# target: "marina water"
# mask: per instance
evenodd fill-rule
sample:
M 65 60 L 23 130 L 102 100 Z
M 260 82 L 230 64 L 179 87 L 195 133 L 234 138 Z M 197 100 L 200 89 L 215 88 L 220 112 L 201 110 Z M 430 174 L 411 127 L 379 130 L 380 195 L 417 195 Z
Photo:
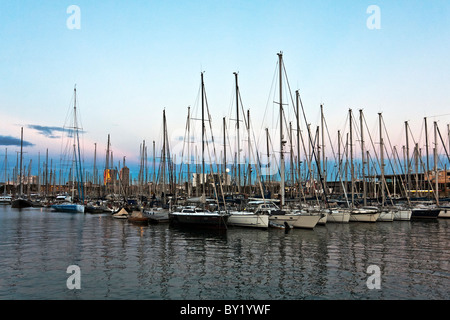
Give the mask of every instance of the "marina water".
M 225 232 L 215 233 L 174 228 L 167 224 L 151 225 L 136 225 L 124 220 L 113 219 L 110 214 L 74 214 L 54 212 L 46 208 L 13 209 L 9 206 L 0 206 L 0 300 L 7 300 L 120 300 L 138 299 L 159 300 L 261 300 L 342 299 L 361 300 L 422 299 L 446 300 L 450 298 L 450 219 L 438 219 L 434 221 L 403 221 L 368 223 L 328 224 L 310 230 L 294 229 L 287 232 L 279 229 L 258 230 L 230 227 Z M 69 266 L 77 266 L 79 270 L 80 289 L 69 289 L 68 280 L 72 275 L 68 270 Z M 379 270 L 379 288 L 370 287 L 373 266 Z

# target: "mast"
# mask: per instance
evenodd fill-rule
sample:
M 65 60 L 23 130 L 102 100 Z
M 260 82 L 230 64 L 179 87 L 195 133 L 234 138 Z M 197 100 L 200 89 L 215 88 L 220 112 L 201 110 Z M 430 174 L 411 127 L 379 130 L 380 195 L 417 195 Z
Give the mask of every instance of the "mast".
M 96 161 L 97 145 L 97 143 L 94 143 L 94 156 L 93 173 L 93 181 L 94 187 L 96 186 L 97 182 L 97 176 Z
M 382 117 L 381 113 L 378 113 L 379 117 L 380 137 L 380 153 L 381 163 L 380 167 L 381 171 L 381 188 L 382 202 L 382 206 L 384 206 L 385 202 L 385 187 L 384 182 L 385 184 L 384 165 L 384 143 L 382 133 Z
M 252 182 L 251 175 L 252 170 L 251 165 L 251 147 L 250 142 L 251 144 L 250 137 L 250 110 L 247 110 L 247 118 L 248 124 L 247 122 L 248 140 L 248 180 L 249 190 L 249 194 L 251 194 L 251 180 Z
M 353 110 L 349 109 L 349 116 L 350 136 L 349 148 L 350 146 L 350 160 L 351 188 L 351 199 L 352 207 L 354 207 L 354 172 L 353 153 L 353 148 L 352 129 L 352 111 Z
M 300 119 L 299 106 L 299 92 L 300 91 L 296 90 L 296 117 L 297 137 L 297 170 L 298 178 L 297 176 L 298 186 L 298 190 L 300 196 L 301 182 L 301 169 L 300 150 L 300 122 L 299 117 Z
M 408 123 L 409 122 L 405 121 L 406 142 L 406 174 L 407 190 L 407 194 L 408 200 L 410 196 L 411 182 L 411 174 L 410 170 L 411 168 L 409 156 L 410 153 L 409 148 L 408 129 Z M 418 188 L 416 185 L 416 195 L 418 191 Z
M 283 150 L 284 144 L 283 137 L 284 139 L 283 132 L 283 114 L 282 91 L 282 56 L 282 52 L 278 53 L 279 61 L 279 97 L 280 119 L 280 177 L 280 185 L 281 207 L 283 207 L 285 203 L 285 171 L 284 154 Z
M 425 144 L 426 152 L 426 168 L 427 190 L 429 189 L 429 182 L 430 184 L 429 177 L 429 159 L 428 136 L 427 123 L 427 119 L 428 118 L 424 117 L 425 131 L 425 136 L 426 146 Z M 427 192 L 427 198 L 429 198 L 429 192 Z
M 83 204 L 84 202 L 84 183 L 83 176 L 82 172 L 83 172 L 81 164 L 81 159 L 80 150 L 78 124 L 77 119 L 76 98 L 76 87 L 75 85 L 74 92 L 74 125 L 75 135 L 76 141 L 74 141 L 74 146 L 76 143 L 77 149 L 74 151 L 78 153 L 78 158 L 75 152 L 76 167 L 77 169 L 78 183 L 78 187 L 79 197 L 81 194 L 81 199 Z
M 108 177 L 110 174 L 109 169 L 109 165 L 110 147 L 110 134 L 108 134 L 107 143 L 106 157 L 105 164 L 104 182 L 105 190 L 105 196 L 108 192 Z
M 419 162 L 419 150 L 418 143 L 415 144 L 414 152 L 415 170 L 415 181 L 416 197 L 418 197 L 419 183 Z
M 292 122 L 289 122 L 289 130 L 290 148 L 290 166 L 291 186 L 290 191 L 291 197 L 293 196 L 294 178 L 294 164 L 293 145 L 292 130 L 293 132 L 292 126 Z
M 48 177 L 48 148 L 47 147 L 46 152 L 45 173 L 45 196 L 47 197 L 49 192 Z M 61 177 L 61 174 L 60 175 Z
M 205 134 L 206 128 L 205 130 L 204 100 L 204 79 L 203 75 L 204 73 L 202 71 L 201 76 L 201 95 L 202 115 L 202 172 L 201 176 L 202 186 L 202 200 L 205 200 L 206 192 L 205 187 L 206 189 L 206 184 L 204 180 L 205 168 L 205 161 L 204 157 L 205 149 Z M 205 201 L 201 201 L 203 202 L 203 206 L 205 206 Z
M 342 173 L 341 170 L 341 149 L 340 151 L 341 145 L 341 135 L 340 130 L 337 131 L 338 137 L 338 150 L 337 155 L 338 153 L 338 172 L 340 178 Z
M 266 149 L 267 157 L 268 175 L 267 173 L 268 181 L 268 186 L 271 197 L 272 195 L 271 181 L 270 176 L 271 178 L 270 165 L 270 157 L 269 140 L 269 134 L 267 126 L 265 129 L 266 133 Z
M 226 119 L 227 118 L 223 117 L 223 171 L 223 178 L 225 182 L 225 187 L 227 184 L 227 167 L 226 148 Z
M 187 149 L 188 154 L 187 169 L 187 177 L 188 175 L 187 184 L 187 190 L 188 198 L 189 198 L 191 194 L 190 183 L 190 164 L 191 160 L 190 155 L 190 145 L 191 141 L 190 132 L 190 105 L 188 108 L 188 109 L 187 130 L 188 128 L 188 144 Z
M 323 104 L 320 105 L 321 115 L 321 127 L 322 147 L 322 162 L 323 182 L 323 186 L 326 190 L 327 184 L 326 180 L 327 174 L 326 163 L 325 146 L 325 142 L 324 125 L 324 121 Z
M 435 143 L 434 150 L 434 169 L 435 175 L 434 173 L 435 179 L 435 196 L 436 204 L 439 205 L 439 188 L 438 190 L 439 182 L 438 166 L 437 168 L 438 161 L 437 146 L 438 145 L 437 140 L 437 123 L 438 122 L 434 121 L 434 145 Z
M 236 106 L 236 120 L 237 140 L 237 171 L 238 171 L 237 175 L 237 179 L 238 193 L 242 192 L 241 191 L 241 186 L 240 182 L 241 178 L 241 174 L 240 159 L 241 159 L 240 154 L 240 132 L 239 127 L 240 123 L 239 116 L 239 94 L 238 77 L 238 73 L 234 71 L 235 79 L 235 86 Z
M 162 194 L 163 204 L 167 203 L 166 202 L 166 195 L 165 191 L 166 187 L 165 185 L 166 181 L 166 171 L 165 173 L 166 167 L 166 127 L 165 108 L 163 111 L 163 141 L 162 160 L 162 166 L 160 166 L 162 170 L 161 174 L 162 176 Z
M 6 197 L 7 191 L 6 193 L 7 181 L 6 183 L 7 179 L 7 147 L 5 150 L 5 177 L 4 194 Z
M 362 109 L 359 110 L 360 114 L 360 120 L 361 140 L 361 145 L 362 165 L 362 169 L 363 189 L 363 196 L 364 206 L 368 205 L 367 204 L 367 200 L 366 198 L 367 196 L 366 183 L 365 164 L 365 157 L 364 142 L 364 138 L 363 134 L 364 130 L 363 129 L 363 113 Z M 381 125 L 380 127 L 380 135 L 381 133 Z
M 156 194 L 156 161 L 155 141 L 153 139 L 153 171 L 152 182 L 153 192 Z
M 22 175 L 22 167 L 23 149 L 23 126 L 21 129 L 21 140 L 20 157 L 20 166 L 19 170 L 20 174 L 19 175 L 20 179 L 19 184 L 20 182 L 20 192 L 19 197 L 22 197 L 23 190 Z

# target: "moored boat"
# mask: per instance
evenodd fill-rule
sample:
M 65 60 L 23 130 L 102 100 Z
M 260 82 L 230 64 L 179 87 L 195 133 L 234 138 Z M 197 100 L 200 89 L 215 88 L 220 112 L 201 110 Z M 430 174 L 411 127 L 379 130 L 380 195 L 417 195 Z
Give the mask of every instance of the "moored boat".
M 377 221 L 380 215 L 380 212 L 375 208 L 356 208 L 351 210 L 350 218 L 349 221 L 354 222 L 368 222 L 373 223 Z
M 129 213 L 123 208 L 121 209 L 117 212 L 113 214 L 112 215 L 113 218 L 120 219 L 128 219 Z
M 350 219 L 350 212 L 349 210 L 341 209 L 330 209 L 327 213 L 327 222 L 332 223 L 348 223 Z
M 397 207 L 392 209 L 393 213 L 394 211 L 394 221 L 409 221 L 411 218 L 412 211 L 410 209 L 401 207 Z
M 149 219 L 149 223 L 156 224 L 161 223 L 165 223 L 169 222 L 169 209 L 159 208 L 149 210 L 145 210 L 145 214 L 147 215 Z
M 24 198 L 20 198 L 22 197 L 12 200 L 11 204 L 11 208 L 22 208 L 33 207 L 33 203 L 30 201 Z
M 194 227 L 204 228 L 219 229 L 227 229 L 227 222 L 230 214 L 226 213 L 217 211 L 212 212 L 208 210 L 191 206 L 187 206 L 180 210 L 169 213 L 169 219 L 170 223 L 174 225 Z
M 247 211 L 231 211 L 227 223 L 230 226 L 244 227 L 261 228 L 269 228 L 269 216 L 266 214 L 259 214 Z
M 250 206 L 254 206 L 256 207 L 254 211 L 255 214 L 268 215 L 269 224 L 271 221 L 275 224 L 284 225 L 286 222 L 290 228 L 293 228 L 296 221 L 299 217 L 299 214 L 294 214 L 289 211 L 283 210 L 279 208 L 276 204 L 270 201 L 261 200 L 257 201 L 251 201 L 247 204 Z
M 297 215 L 297 218 L 293 224 L 294 229 L 295 228 L 310 229 L 314 229 L 314 227 L 318 224 L 320 220 L 325 219 L 327 218 L 326 214 L 320 209 L 309 208 L 305 208 L 305 209 L 296 210 L 292 211 L 292 214 Z M 323 220 L 323 224 L 325 224 L 327 220 Z
M 411 219 L 437 219 L 441 211 L 441 209 L 437 207 L 430 206 L 418 206 L 412 209 Z
M 51 208 L 55 211 L 59 212 L 76 213 L 84 213 L 85 211 L 85 206 L 81 204 L 66 202 L 68 203 L 64 203 L 51 205 Z
M 450 206 L 446 205 L 448 206 L 440 206 L 440 212 L 438 216 L 438 218 L 450 218 Z
M 12 197 L 10 196 L 0 196 L 0 205 L 4 204 L 9 205 L 12 203 Z
M 149 218 L 144 212 L 140 211 L 133 211 L 127 217 L 129 222 L 141 224 L 148 224 L 149 222 Z
M 380 214 L 377 220 L 377 221 L 386 222 L 390 222 L 394 221 L 394 212 L 387 209 L 381 209 Z

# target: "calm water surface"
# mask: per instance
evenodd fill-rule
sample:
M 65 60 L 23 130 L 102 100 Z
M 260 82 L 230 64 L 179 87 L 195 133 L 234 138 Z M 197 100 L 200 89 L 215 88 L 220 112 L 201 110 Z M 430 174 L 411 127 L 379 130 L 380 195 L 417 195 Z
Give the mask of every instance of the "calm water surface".
M 332 224 L 317 227 L 313 230 L 294 229 L 286 233 L 279 229 L 259 230 L 230 228 L 224 233 L 199 232 L 173 228 L 167 224 L 143 226 L 112 218 L 109 214 L 78 214 L 60 213 L 41 208 L 13 209 L 8 206 L 0 206 L 0 300 L 24 300 L 56 299 L 60 300 L 89 299 L 219 300 L 225 299 L 240 300 L 361 299 L 425 299 L 446 300 L 450 298 L 450 220 L 427 221 Z M 77 265 L 81 271 L 81 290 L 70 290 L 65 283 L 70 276 L 66 269 L 71 265 Z M 381 289 L 369 289 L 366 283 L 371 274 L 366 271 L 370 265 L 379 266 L 381 273 Z

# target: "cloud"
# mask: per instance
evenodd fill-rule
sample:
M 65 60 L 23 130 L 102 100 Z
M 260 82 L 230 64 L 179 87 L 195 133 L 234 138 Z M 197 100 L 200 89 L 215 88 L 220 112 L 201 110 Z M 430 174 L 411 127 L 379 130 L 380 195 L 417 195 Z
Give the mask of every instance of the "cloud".
M 43 135 L 48 138 L 54 139 L 61 138 L 61 136 L 56 134 L 56 133 L 61 132 L 66 134 L 67 136 L 72 137 L 72 132 L 73 131 L 68 128 L 61 127 L 47 126 L 35 125 L 29 124 L 31 125 L 27 125 L 28 128 L 36 130 L 39 134 Z M 84 131 L 79 129 L 79 133 L 84 133 Z
M 0 145 L 5 146 L 19 146 L 21 145 L 21 141 L 20 138 L 17 138 L 9 136 L 0 136 Z M 23 141 L 23 146 L 25 147 L 30 146 L 34 146 L 34 144 L 30 142 L 26 141 Z
M 63 132 L 66 130 L 62 127 L 53 127 L 49 126 L 33 125 L 28 125 L 27 127 L 31 129 L 37 130 L 39 134 L 41 134 L 45 136 L 46 137 L 53 139 L 60 138 L 60 136 L 54 134 L 56 133 L 53 132 Z

